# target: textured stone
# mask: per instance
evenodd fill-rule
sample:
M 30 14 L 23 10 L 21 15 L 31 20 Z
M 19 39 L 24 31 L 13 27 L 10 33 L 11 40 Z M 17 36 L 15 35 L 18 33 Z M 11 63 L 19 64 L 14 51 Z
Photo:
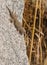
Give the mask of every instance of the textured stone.
M 22 12 L 23 9 L 22 9 L 22 4 L 20 4 L 22 2 L 22 0 L 0 0 L 0 65 L 28 65 L 28 59 L 26 53 L 25 41 L 24 41 L 24 38 L 23 35 L 21 36 L 18 31 L 15 29 L 15 27 L 14 27 L 13 23 L 10 23 L 9 19 L 10 19 L 9 13 L 8 10 L 6 9 L 6 4 L 13 11 L 13 5 L 14 5 L 14 11 L 16 11 L 17 10 L 17 14 L 18 12 Z M 20 19 L 20 21 L 22 20 L 22 16 L 20 16 L 20 14 L 22 15 L 21 13 L 19 13 L 19 15 L 18 16 L 20 16 L 21 18 L 19 18 Z M 15 3 L 13 1 L 15 1 L 17 4 L 16 5 L 18 6 L 16 7 L 17 9 L 15 9 Z M 19 6 L 21 6 L 21 10 Z M 19 1 L 21 1 L 19 2 Z M 19 3 L 19 5 L 18 4 Z M 18 7 L 19 7 L 19 8 Z M 20 11 L 19 11 L 20 10 Z

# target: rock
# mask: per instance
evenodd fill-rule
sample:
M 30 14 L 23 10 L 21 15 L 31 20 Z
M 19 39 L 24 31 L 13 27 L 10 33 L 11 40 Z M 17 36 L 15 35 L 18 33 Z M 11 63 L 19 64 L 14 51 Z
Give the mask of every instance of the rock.
M 9 13 L 6 8 L 6 6 L 7 4 L 11 9 L 12 7 L 12 4 L 15 4 L 11 1 L 13 0 L 0 0 L 0 65 L 28 65 L 28 59 L 26 53 L 26 48 L 23 34 L 22 36 L 21 36 L 14 26 L 13 23 L 10 23 L 9 18 L 10 20 Z M 20 0 L 21 1 L 23 0 Z M 9 3 L 10 4 L 8 4 L 8 3 Z M 11 5 L 11 6 L 10 7 L 10 5 Z M 12 9 L 12 10 L 13 10 L 14 9 Z M 18 0 L 17 0 L 17 1 L 18 1 Z

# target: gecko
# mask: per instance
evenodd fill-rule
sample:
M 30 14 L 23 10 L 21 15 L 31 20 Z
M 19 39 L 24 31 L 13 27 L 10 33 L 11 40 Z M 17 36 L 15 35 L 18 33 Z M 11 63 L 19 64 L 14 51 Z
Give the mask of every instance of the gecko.
M 11 17 L 11 21 L 9 22 L 12 22 L 17 30 L 17 32 L 18 30 L 21 35 L 26 33 L 25 29 L 23 28 L 21 23 L 17 20 L 17 16 L 15 12 L 14 14 L 8 7 L 8 6 L 5 7 L 8 9 L 10 17 Z

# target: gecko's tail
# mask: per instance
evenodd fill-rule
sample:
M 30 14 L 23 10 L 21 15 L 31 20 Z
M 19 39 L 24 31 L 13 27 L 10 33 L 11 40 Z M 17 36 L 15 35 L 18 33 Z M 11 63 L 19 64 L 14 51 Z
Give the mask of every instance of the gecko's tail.
M 11 17 L 13 18 L 13 13 L 6 4 L 6 7 L 8 10 Z
M 6 7 L 10 13 L 10 10 L 6 4 Z

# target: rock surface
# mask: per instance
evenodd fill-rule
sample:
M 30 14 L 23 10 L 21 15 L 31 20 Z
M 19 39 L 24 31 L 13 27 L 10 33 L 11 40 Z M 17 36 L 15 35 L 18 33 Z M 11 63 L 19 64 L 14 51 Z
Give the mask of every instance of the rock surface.
M 22 2 L 22 0 L 0 0 L 0 65 L 28 65 L 28 59 L 27 59 L 27 55 L 26 55 L 26 47 L 25 47 L 25 41 L 24 41 L 24 38 L 23 35 L 21 36 L 18 31 L 15 29 L 14 25 L 12 23 L 10 23 L 9 19 L 10 19 L 8 10 L 6 9 L 6 5 L 9 6 L 11 10 L 13 11 L 13 6 L 14 6 L 14 11 L 16 11 L 17 10 L 17 14 L 18 12 L 22 12 L 23 9 L 22 9 L 22 4 L 20 5 L 21 2 Z M 13 1 L 15 1 L 17 3 L 16 5 L 18 6 L 18 7 L 16 7 L 17 9 L 15 9 L 15 3 Z M 19 13 L 20 18 L 17 19 L 20 19 L 21 22 L 22 16 L 20 16 L 20 13 Z M 21 6 L 21 9 L 20 8 L 18 9 L 19 6 Z M 19 6 L 18 6 L 18 3 L 19 3 Z M 20 10 L 20 11 L 19 11 Z M 22 15 L 22 14 L 21 15 Z

